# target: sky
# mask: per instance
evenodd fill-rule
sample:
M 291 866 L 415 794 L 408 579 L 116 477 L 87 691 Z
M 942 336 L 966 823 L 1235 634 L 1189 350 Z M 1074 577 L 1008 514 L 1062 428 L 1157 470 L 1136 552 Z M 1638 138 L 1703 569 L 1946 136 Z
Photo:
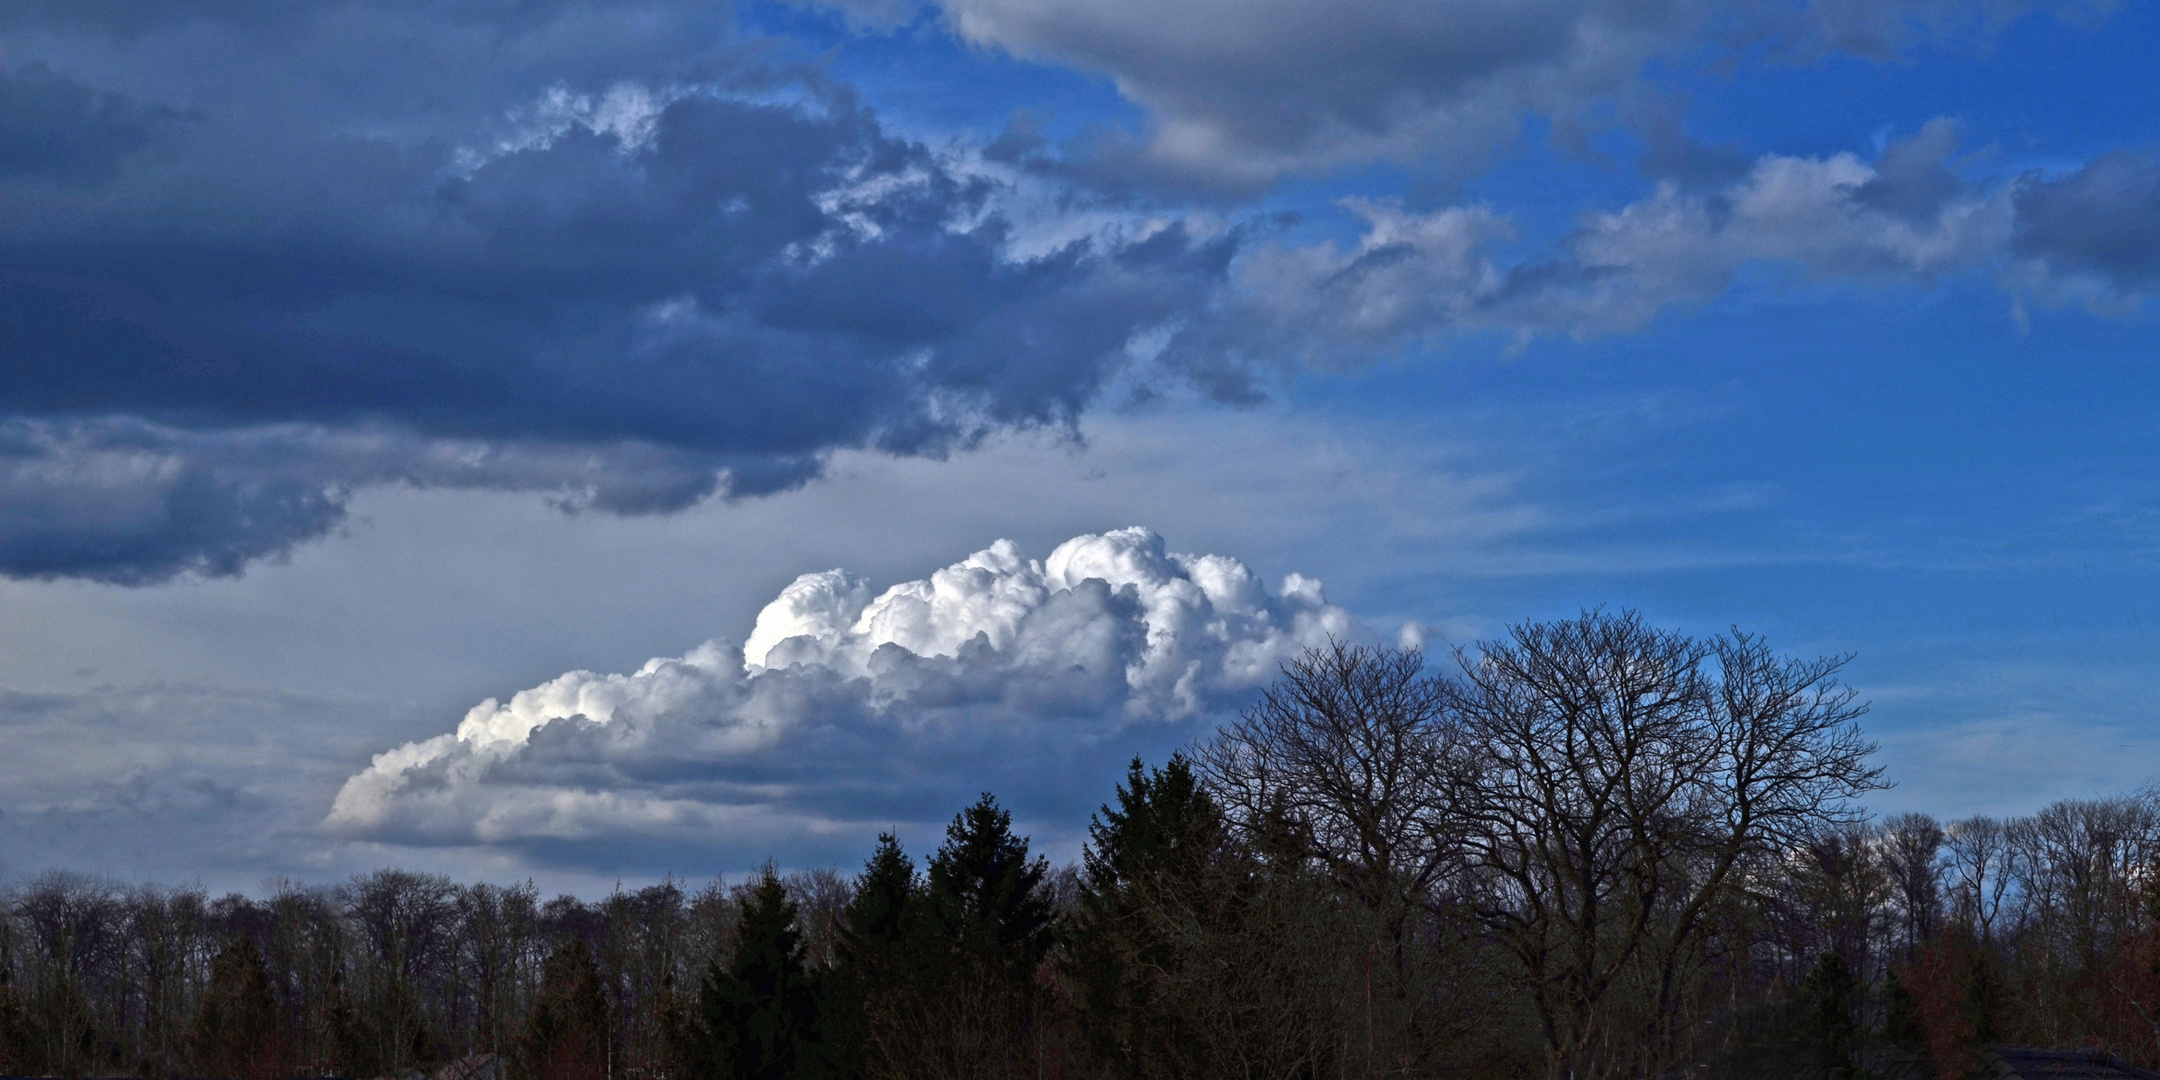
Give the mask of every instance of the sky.
M 961 805 L 991 790 L 1045 853 L 1069 860 L 1130 759 L 1161 760 L 1237 713 L 1288 657 L 1328 638 L 1423 647 L 1434 665 L 1514 624 L 1604 606 L 1695 634 L 1744 629 L 1792 656 L 1842 655 L 1888 781 L 1871 810 L 2008 815 L 2160 782 L 2160 304 L 2159 6 L 2010 0 L 1059 0 L 0 0 L 0 880 L 56 869 L 240 890 L 395 866 L 589 893 L 657 878 L 859 863 L 884 829 L 923 851 Z

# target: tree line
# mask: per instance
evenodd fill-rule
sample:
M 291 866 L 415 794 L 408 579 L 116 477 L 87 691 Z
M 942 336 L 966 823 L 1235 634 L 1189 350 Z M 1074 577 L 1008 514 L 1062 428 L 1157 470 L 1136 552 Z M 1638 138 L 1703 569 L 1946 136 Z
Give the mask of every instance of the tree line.
M 281 883 L 257 899 L 50 874 L 9 886 L 0 907 L 0 1074 L 394 1077 L 481 1052 L 499 1054 L 509 1080 L 926 1080 L 1542 1076 L 1576 1079 L 1706 1074 L 1861 1077 L 1888 1047 L 1924 1052 L 1939 1077 L 1964 1076 L 1988 1042 L 2099 1046 L 2144 1065 L 2160 1065 L 2160 800 L 2152 793 L 2058 803 L 2024 819 L 1868 818 L 1858 800 L 1882 784 L 1838 658 L 1794 659 L 1739 631 L 1705 639 L 1651 627 L 1633 613 L 1593 611 L 1571 620 L 1523 624 L 1432 669 L 1419 652 L 1335 643 L 1297 657 L 1238 719 L 1154 768 L 1137 761 L 1092 822 L 1081 862 L 1056 869 L 1032 852 L 990 794 L 962 810 L 920 865 L 888 834 L 858 873 L 773 871 L 693 890 L 674 880 L 594 901 L 385 869 L 331 887 Z

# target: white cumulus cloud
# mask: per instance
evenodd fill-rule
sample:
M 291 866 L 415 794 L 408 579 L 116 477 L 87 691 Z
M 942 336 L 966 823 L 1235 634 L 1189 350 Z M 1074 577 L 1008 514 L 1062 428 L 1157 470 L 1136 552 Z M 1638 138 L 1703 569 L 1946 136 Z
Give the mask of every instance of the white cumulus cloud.
M 742 649 L 717 639 L 623 675 L 576 671 L 469 711 L 455 731 L 384 751 L 339 790 L 326 824 L 344 835 L 419 844 L 506 844 L 538 849 L 636 841 L 763 845 L 937 814 L 1015 764 L 1061 760 L 1140 731 L 1186 735 L 1185 722 L 1232 708 L 1299 649 L 1356 630 L 1347 612 L 1326 602 L 1318 581 L 1293 574 L 1272 590 L 1235 558 L 1172 553 L 1151 530 L 1129 528 L 1070 539 L 1038 561 L 1004 539 L 928 576 L 874 592 L 864 579 L 839 569 L 801 575 L 761 611 Z

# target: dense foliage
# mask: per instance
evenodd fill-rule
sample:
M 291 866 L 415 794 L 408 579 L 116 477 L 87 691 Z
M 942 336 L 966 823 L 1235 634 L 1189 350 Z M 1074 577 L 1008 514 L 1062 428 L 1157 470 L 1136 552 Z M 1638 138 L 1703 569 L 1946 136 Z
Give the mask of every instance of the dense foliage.
M 1683 1068 L 1757 1076 L 1767 1059 L 1823 1077 L 1860 1077 L 1895 1046 L 1925 1052 L 1938 1076 L 1964 1076 L 1985 1042 L 2096 1046 L 2160 1066 L 2160 799 L 2151 794 L 2060 803 L 2017 820 L 1866 819 L 1854 801 L 1877 783 L 1835 660 L 1790 661 L 1743 634 L 1701 641 L 1596 611 L 1457 653 L 1453 673 L 1431 673 L 1416 653 L 1338 645 L 1300 657 L 1240 720 L 1156 768 L 1137 761 L 1094 821 L 1080 866 L 1051 868 L 989 795 L 960 811 L 922 868 L 886 835 L 856 877 L 814 870 L 688 890 L 672 880 L 592 901 L 385 869 L 330 888 L 285 883 L 256 899 L 52 874 L 11 885 L 0 908 L 0 1073 L 42 1075 L 389 1076 L 479 1053 L 498 1053 L 512 1080 L 822 1080 L 827 1077 L 1318 1080 L 1356 1076 L 1658 1076 Z

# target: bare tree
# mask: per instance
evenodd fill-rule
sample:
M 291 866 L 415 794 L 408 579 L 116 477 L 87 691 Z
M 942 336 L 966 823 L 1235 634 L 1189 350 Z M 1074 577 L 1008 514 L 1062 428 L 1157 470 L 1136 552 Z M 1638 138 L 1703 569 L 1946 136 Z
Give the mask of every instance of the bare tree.
M 50 1075 L 75 1076 L 110 1065 L 114 1056 L 110 1034 L 125 1028 L 129 983 L 126 963 L 125 890 L 111 880 L 64 872 L 48 872 L 31 881 L 14 899 L 28 977 L 23 982 L 33 1039 L 30 1058 Z
M 1936 936 L 1942 908 L 1942 851 L 1946 836 L 1940 824 L 1930 815 L 1914 812 L 1895 816 L 1884 822 L 1881 839 L 1883 864 L 1895 892 L 1902 922 L 1904 947 L 1908 952 Z
M 1637 614 L 1592 611 L 1570 621 L 1516 625 L 1506 639 L 1457 653 L 1463 675 L 1454 699 L 1469 738 L 1483 750 L 1468 849 L 1485 887 L 1478 911 L 1492 933 L 1518 960 L 1550 1048 L 1552 1076 L 1585 1080 L 1611 1074 L 1624 1056 L 1649 1073 L 1679 1053 L 1682 1029 L 1674 1019 L 1713 914 L 1742 862 L 1792 845 L 1821 828 L 1858 818 L 1847 800 L 1881 785 L 1855 721 L 1865 710 L 1834 678 L 1845 658 L 1793 660 L 1777 656 L 1758 638 L 1737 632 L 1705 642 L 1645 626 Z M 1609 994 L 1625 978 L 1655 1003 L 1638 1031 L 1617 1030 Z
M 1983 943 L 1994 942 L 1995 924 L 2011 879 L 2008 869 L 2009 852 L 2002 822 L 1990 817 L 1976 816 L 1954 822 L 1947 828 L 1945 839 L 1952 882 L 1952 909 L 1956 917 L 1974 927 Z
M 1424 676 L 1421 652 L 1331 642 L 1284 664 L 1281 679 L 1263 691 L 1260 701 L 1193 751 L 1196 768 L 1232 823 L 1249 830 L 1264 820 L 1284 820 L 1302 833 L 1335 882 L 1374 908 L 1400 911 L 1425 898 L 1458 862 L 1460 815 L 1451 804 L 1460 793 L 1467 760 L 1446 706 L 1444 682 Z
M 1775 885 L 1761 899 L 1782 931 L 1781 977 L 1795 984 L 1828 953 L 1835 953 L 1848 971 L 1864 979 L 1872 977 L 1896 885 L 1885 863 L 1882 833 L 1861 822 L 1843 822 L 1822 829 L 1785 853 Z
M 443 1034 L 449 1012 L 448 991 L 456 969 L 456 887 L 446 876 L 384 870 L 353 878 L 340 895 L 354 932 L 362 1011 L 376 1070 L 398 1072 L 434 1057 L 429 1038 Z
M 538 928 L 538 890 L 530 881 L 505 888 L 480 883 L 458 891 L 457 900 L 459 965 L 470 1002 L 471 1049 L 506 1056 L 512 1052 L 547 950 Z
M 843 913 L 853 898 L 854 884 L 852 879 L 831 867 L 792 871 L 782 879 L 790 900 L 798 910 L 798 931 L 802 934 L 810 967 L 821 970 L 832 966 L 837 929 Z
M 205 893 L 192 889 L 168 890 L 144 885 L 130 891 L 125 902 L 124 929 L 129 976 L 138 1012 L 134 1018 L 136 1059 L 159 1069 L 176 1070 L 182 1066 L 185 1050 L 182 1041 L 189 1003 L 212 941 Z

